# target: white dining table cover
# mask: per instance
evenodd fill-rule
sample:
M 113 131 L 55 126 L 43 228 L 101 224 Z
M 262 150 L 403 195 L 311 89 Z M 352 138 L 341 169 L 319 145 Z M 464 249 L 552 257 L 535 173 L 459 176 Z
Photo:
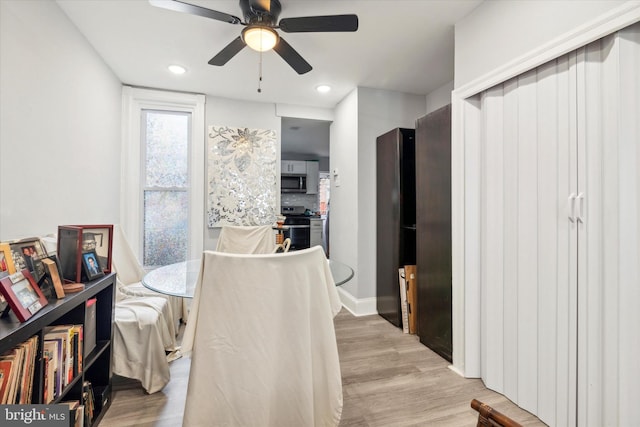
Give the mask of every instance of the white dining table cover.
M 327 260 L 321 247 L 282 254 L 254 255 L 227 254 L 205 250 L 182 348 L 184 353 L 192 357 L 183 427 L 222 426 L 297 426 L 335 426 L 339 424 L 343 400 L 340 368 L 333 319 L 342 307 Z
M 242 254 L 265 254 L 272 253 L 275 247 L 275 234 L 271 225 L 264 225 L 260 226 L 222 226 L 217 242 L 216 251 L 220 252 Z

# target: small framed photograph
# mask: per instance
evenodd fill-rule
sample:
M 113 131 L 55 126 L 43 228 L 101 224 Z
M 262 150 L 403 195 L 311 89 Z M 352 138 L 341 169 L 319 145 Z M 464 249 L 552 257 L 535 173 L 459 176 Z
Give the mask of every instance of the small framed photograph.
M 94 250 L 96 254 L 96 258 L 101 269 L 106 274 L 111 273 L 111 256 L 112 250 L 113 228 L 113 224 L 104 224 L 102 225 L 64 225 L 58 226 L 58 236 L 57 253 L 60 262 L 64 280 L 68 282 L 82 282 L 86 280 L 90 280 L 85 274 L 82 257 L 83 253 Z
M 82 260 L 83 268 L 87 277 L 90 281 L 98 278 L 104 275 L 104 271 L 102 269 L 98 260 L 98 256 L 95 250 L 91 250 L 83 253 L 82 256 Z
M 43 259 L 47 256 L 47 252 L 39 238 L 33 237 L 9 242 L 12 254 L 12 258 L 14 263 L 16 272 L 20 272 L 24 269 L 28 269 L 31 273 L 36 281 L 37 283 L 45 274 L 45 268 L 41 261 Z
M 33 277 L 26 268 L 20 272 L 18 272 L 0 279 L 0 291 L 6 300 L 20 322 L 24 322 L 49 303 L 37 285 Z
M 0 243 L 0 272 L 5 272 L 7 275 L 14 274 L 16 271 L 11 250 L 8 243 Z

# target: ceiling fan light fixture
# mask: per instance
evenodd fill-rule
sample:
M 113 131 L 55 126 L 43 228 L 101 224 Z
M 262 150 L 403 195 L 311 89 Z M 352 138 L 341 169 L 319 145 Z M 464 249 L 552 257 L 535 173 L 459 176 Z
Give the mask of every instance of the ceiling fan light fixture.
M 256 26 L 252 26 L 245 28 L 242 32 L 242 38 L 246 45 L 256 51 L 263 52 L 270 50 L 277 44 L 279 37 L 275 30 L 268 27 Z

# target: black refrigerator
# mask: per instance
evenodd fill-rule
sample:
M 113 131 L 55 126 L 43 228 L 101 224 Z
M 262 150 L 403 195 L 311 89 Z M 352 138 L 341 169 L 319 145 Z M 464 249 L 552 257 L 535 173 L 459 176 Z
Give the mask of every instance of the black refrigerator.
M 376 302 L 378 314 L 396 326 L 402 327 L 402 321 L 398 275 L 399 267 L 416 264 L 416 223 L 415 174 L 415 129 L 396 128 L 378 137 L 376 141 L 376 234 L 376 259 L 377 263 L 376 274 Z

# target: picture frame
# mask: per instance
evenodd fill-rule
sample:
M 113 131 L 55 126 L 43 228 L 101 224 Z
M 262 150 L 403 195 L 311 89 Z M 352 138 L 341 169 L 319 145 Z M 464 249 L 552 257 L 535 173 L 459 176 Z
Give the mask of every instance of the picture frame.
M 45 275 L 45 268 L 41 261 L 44 258 L 48 256 L 45 246 L 38 237 L 32 237 L 11 241 L 9 243 L 12 255 L 12 259 L 15 267 L 15 272 L 19 272 L 27 268 L 36 282 L 39 282 L 41 278 Z
M 91 281 L 103 276 L 105 274 L 100 265 L 98 260 L 98 256 L 95 250 L 91 250 L 82 253 L 82 263 L 84 272 L 88 280 Z
M 64 287 L 63 286 L 62 271 L 58 259 L 56 255 L 51 255 L 42 260 L 42 261 L 45 266 L 46 271 L 44 276 L 39 284 L 41 290 L 47 299 L 61 299 L 65 297 Z
M 14 313 L 20 322 L 24 322 L 30 318 L 41 309 L 49 303 L 36 283 L 28 268 L 0 279 L 0 291 L 6 300 L 10 308 Z
M 7 243 L 0 243 L 0 272 L 4 272 L 8 275 L 16 273 L 15 264 L 14 264 L 10 245 Z
M 101 225 L 62 225 L 58 226 L 58 233 L 57 254 L 63 274 L 63 278 L 66 283 L 79 283 L 89 280 L 85 273 L 82 263 L 82 254 L 90 250 L 95 250 L 97 255 L 97 259 L 105 275 L 111 273 L 111 260 L 113 236 L 113 224 L 103 224 Z

